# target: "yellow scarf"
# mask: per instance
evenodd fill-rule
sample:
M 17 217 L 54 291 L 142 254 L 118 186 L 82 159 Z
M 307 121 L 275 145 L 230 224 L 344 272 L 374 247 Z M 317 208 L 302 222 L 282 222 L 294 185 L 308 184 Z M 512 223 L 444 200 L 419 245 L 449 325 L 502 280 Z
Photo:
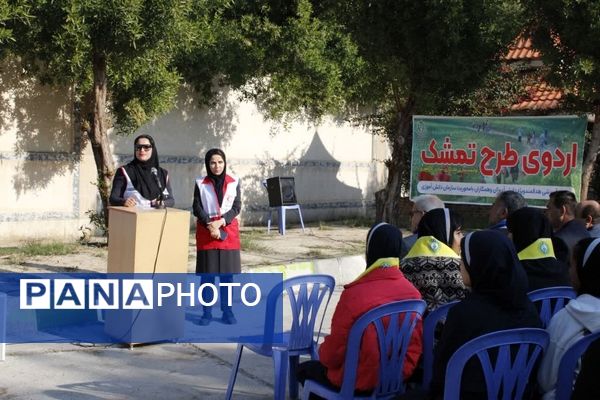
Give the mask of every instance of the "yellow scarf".
M 425 236 L 417 239 L 417 240 L 405 258 L 426 257 L 439 257 L 460 258 L 460 256 L 451 248 L 444 243 L 431 236 Z
M 540 238 L 518 253 L 519 260 L 531 260 L 551 257 L 555 259 L 555 256 L 551 239 L 547 238 Z
M 377 260 L 362 273 L 354 280 L 356 281 L 360 279 L 368 274 L 374 270 L 381 267 L 386 268 L 399 268 L 399 258 L 395 257 L 390 257 L 386 258 L 381 258 Z

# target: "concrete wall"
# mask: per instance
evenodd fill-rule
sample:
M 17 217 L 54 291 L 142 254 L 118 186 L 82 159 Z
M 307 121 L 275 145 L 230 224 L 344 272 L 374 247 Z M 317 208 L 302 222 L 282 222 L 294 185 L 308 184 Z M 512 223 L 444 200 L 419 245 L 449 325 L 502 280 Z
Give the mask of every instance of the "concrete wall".
M 374 192 L 382 187 L 385 181 L 385 168 L 382 161 L 389 155 L 387 145 L 364 128 L 354 127 L 344 121 L 328 118 L 317 125 L 302 120 L 285 125 L 266 120 L 256 104 L 239 101 L 237 92 L 225 91 L 215 105 L 209 109 L 199 107 L 191 92 L 182 89 L 175 109 L 140 129 L 138 133 L 147 133 L 154 136 L 162 167 L 168 168 L 178 208 L 191 209 L 195 176 L 204 175 L 204 154 L 209 148 L 220 147 L 226 152 L 229 170 L 242 178 L 243 200 L 242 222 L 246 224 L 263 224 L 268 210 L 267 194 L 260 181 L 273 176 L 295 176 L 297 196 L 306 221 L 361 216 L 374 213 Z M 3 90 L 0 94 L 0 184 L 5 193 L 0 199 L 0 242 L 50 236 L 57 238 L 77 237 L 81 226 L 90 224 L 85 211 L 99 209 L 95 185 L 95 167 L 91 151 L 73 124 L 71 95 L 68 89 L 48 89 L 20 76 L 18 69 L 9 64 L 0 69 L 0 82 Z M 116 165 L 126 163 L 133 155 L 133 137 L 111 135 Z
M 274 176 L 295 176 L 297 197 L 307 220 L 339 218 L 345 216 L 363 215 L 373 210 L 374 192 L 380 188 L 384 181 L 384 171 L 383 162 L 373 162 L 373 149 L 380 139 L 364 129 L 351 126 L 346 123 L 329 118 L 317 126 L 299 121 L 287 127 L 266 120 L 254 104 L 236 101 L 236 92 L 225 93 L 215 107 L 207 112 L 198 109 L 190 93 L 181 92 L 178 108 L 139 130 L 152 135 L 157 143 L 161 165 L 169 170 L 178 208 L 191 208 L 195 177 L 205 174 L 204 155 L 210 148 L 217 147 L 223 149 L 227 156 L 229 171 L 242 178 L 243 198 L 243 221 L 250 224 L 263 222 L 268 207 L 267 192 L 261 184 L 262 179 Z M 114 137 L 113 142 L 118 165 L 132 159 L 132 137 Z
M 89 148 L 80 155 L 81 138 L 73 126 L 71 92 L 67 89 L 54 89 L 42 88 L 33 80 L 24 78 L 14 64 L 5 63 L 0 68 L 0 169 L 0 244 L 6 244 L 13 240 L 32 239 L 43 237 L 73 237 L 79 235 L 78 228 L 89 221 L 84 211 L 96 207 L 95 187 L 91 184 L 95 179 L 95 169 Z

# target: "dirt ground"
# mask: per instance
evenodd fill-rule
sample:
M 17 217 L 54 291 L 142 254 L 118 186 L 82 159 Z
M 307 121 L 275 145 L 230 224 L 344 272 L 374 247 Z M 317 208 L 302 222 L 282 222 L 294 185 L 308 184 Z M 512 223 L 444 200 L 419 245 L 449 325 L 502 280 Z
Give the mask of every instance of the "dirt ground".
M 322 225 L 313 227 L 307 227 L 304 232 L 298 228 L 287 229 L 285 237 L 272 230 L 268 235 L 265 228 L 254 227 L 242 228 L 242 266 L 249 269 L 261 266 L 287 264 L 294 262 L 363 254 L 366 235 L 368 228 L 330 225 Z M 93 238 L 88 244 L 78 244 L 72 254 L 45 256 L 6 255 L 0 256 L 0 272 L 38 273 L 49 272 L 106 272 L 107 266 L 107 251 L 106 238 Z M 193 272 L 195 268 L 195 239 L 193 233 L 189 236 L 189 248 L 188 271 Z

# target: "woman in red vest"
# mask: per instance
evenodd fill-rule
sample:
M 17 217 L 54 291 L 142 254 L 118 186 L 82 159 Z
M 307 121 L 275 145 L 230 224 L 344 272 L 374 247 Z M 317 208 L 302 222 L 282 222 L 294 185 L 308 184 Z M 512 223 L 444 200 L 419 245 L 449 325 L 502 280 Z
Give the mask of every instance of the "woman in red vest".
M 241 272 L 240 245 L 239 229 L 237 217 L 241 208 L 241 192 L 239 179 L 226 173 L 226 155 L 221 149 L 211 149 L 206 153 L 205 160 L 207 175 L 197 179 L 194 192 L 193 213 L 197 217 L 196 236 L 197 257 L 196 268 L 196 274 L 221 274 L 220 279 L 221 283 L 232 282 L 232 274 Z M 220 292 L 222 316 L 222 323 L 233 324 L 237 322 L 232 311 L 231 305 L 227 303 L 227 288 L 223 287 Z M 208 325 L 212 319 L 212 307 L 204 306 L 203 315 L 199 321 L 199 325 Z M 201 278 L 203 283 L 214 283 L 215 276 L 206 276 Z M 210 293 L 209 289 L 203 292 Z

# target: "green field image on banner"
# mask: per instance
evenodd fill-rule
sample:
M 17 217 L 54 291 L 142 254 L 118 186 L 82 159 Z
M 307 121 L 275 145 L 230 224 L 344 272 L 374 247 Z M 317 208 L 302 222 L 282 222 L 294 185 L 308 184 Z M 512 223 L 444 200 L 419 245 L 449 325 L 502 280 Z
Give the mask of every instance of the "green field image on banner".
M 544 206 L 551 192 L 558 190 L 568 190 L 580 195 L 583 153 L 587 121 L 586 117 L 570 116 L 535 117 L 448 117 L 414 116 L 410 192 L 410 199 L 423 194 L 435 194 L 447 203 L 475 204 L 492 204 L 497 194 L 502 191 L 511 190 L 521 193 L 531 206 Z

